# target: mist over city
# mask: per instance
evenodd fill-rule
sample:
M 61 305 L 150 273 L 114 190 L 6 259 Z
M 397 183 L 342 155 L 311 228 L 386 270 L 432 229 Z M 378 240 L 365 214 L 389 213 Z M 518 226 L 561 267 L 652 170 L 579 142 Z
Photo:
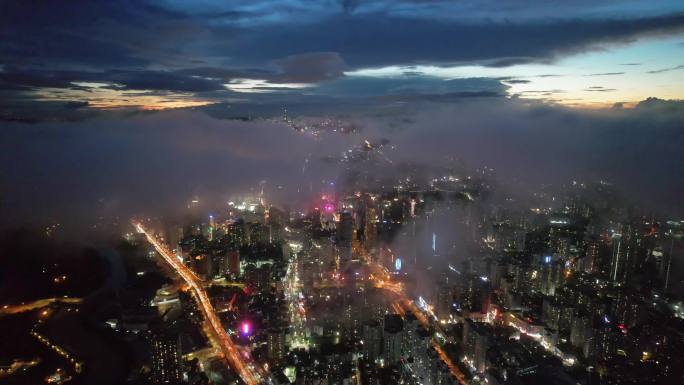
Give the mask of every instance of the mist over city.
M 0 382 L 11 384 L 314 384 L 375 385 L 680 384 L 684 382 L 684 207 L 684 4 L 672 0 L 590 2 L 393 0 L 91 1 L 0 1 L 0 331 Z

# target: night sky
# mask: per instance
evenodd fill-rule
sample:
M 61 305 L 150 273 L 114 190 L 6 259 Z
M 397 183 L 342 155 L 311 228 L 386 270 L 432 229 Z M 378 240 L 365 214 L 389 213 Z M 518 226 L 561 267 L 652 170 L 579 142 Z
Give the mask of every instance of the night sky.
M 301 176 L 302 161 L 337 154 L 366 138 L 387 139 L 397 147 L 393 160 L 435 163 L 446 157 L 458 157 L 474 167 L 485 164 L 497 169 L 502 179 L 530 184 L 580 178 L 613 181 L 646 206 L 672 215 L 681 213 L 684 132 L 684 2 L 675 0 L 571 1 L 479 0 L 210 1 L 73 1 L 2 1 L 0 7 L 0 179 L 3 191 L 0 205 L 5 220 L 50 216 L 60 219 L 78 213 L 127 212 L 174 197 L 173 204 L 195 194 L 225 194 L 265 181 L 294 193 L 303 183 L 340 175 L 334 167 L 312 167 L 311 174 Z M 289 131 L 282 124 L 261 120 L 242 122 L 231 118 L 271 118 L 282 114 L 284 108 L 299 117 L 336 116 L 354 121 L 364 128 L 357 136 L 312 139 Z

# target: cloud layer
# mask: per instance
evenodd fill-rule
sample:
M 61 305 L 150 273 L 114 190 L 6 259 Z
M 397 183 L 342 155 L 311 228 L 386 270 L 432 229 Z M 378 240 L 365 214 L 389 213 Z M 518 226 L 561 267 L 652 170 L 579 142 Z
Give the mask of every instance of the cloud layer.
M 271 93 L 290 92 L 294 98 L 314 92 L 320 86 L 326 90 L 374 87 L 374 79 L 348 77 L 344 72 L 367 68 L 410 65 L 507 67 L 526 64 L 550 64 L 576 53 L 600 50 L 640 40 L 680 36 L 684 30 L 684 5 L 666 0 L 651 2 L 603 2 L 600 6 L 588 1 L 574 2 L 570 5 L 527 0 L 507 2 L 506 6 L 488 0 L 455 2 L 445 1 L 326 1 L 322 2 L 269 0 L 226 2 L 205 0 L 196 2 L 98 1 L 77 0 L 64 3 L 6 2 L 2 4 L 0 60 L 0 112 L 5 120 L 26 119 L 17 115 L 17 105 L 54 115 L 44 102 L 90 102 L 88 107 L 173 107 L 230 101 L 238 98 L 256 103 L 268 101 Z M 423 82 L 420 88 L 432 87 L 434 78 L 414 77 L 412 83 Z M 648 70 L 653 74 L 677 71 L 681 65 Z M 619 75 L 618 71 L 596 71 L 593 75 Z M 236 92 L 260 91 L 251 95 L 236 95 Z M 452 90 L 459 94 L 470 90 Z
M 266 179 L 273 202 L 301 206 L 328 181 L 342 181 L 348 166 L 328 159 L 338 159 L 343 152 L 354 148 L 367 139 L 374 143 L 389 139 L 384 154 L 390 161 L 381 172 L 391 175 L 402 165 L 413 164 L 429 167 L 444 165 L 449 159 L 459 159 L 472 168 L 486 165 L 494 168 L 500 181 L 532 189 L 540 183 L 561 183 L 576 179 L 590 181 L 607 180 L 624 189 L 643 206 L 670 215 L 682 214 L 678 203 L 684 188 L 684 179 L 680 171 L 684 165 L 679 155 L 684 139 L 681 129 L 684 113 L 681 103 L 648 100 L 633 110 L 584 112 L 502 99 L 469 99 L 457 103 L 428 102 L 353 118 L 360 131 L 355 134 L 329 133 L 316 137 L 299 133 L 282 124 L 263 121 L 243 122 L 213 118 L 199 111 L 158 112 L 128 116 L 100 118 L 74 123 L 7 124 L 0 133 L 0 174 L 6 183 L 2 207 L 4 221 L 15 223 L 52 217 L 62 222 L 93 222 L 99 215 L 170 214 L 183 206 L 195 194 L 219 204 L 234 194 L 249 191 Z

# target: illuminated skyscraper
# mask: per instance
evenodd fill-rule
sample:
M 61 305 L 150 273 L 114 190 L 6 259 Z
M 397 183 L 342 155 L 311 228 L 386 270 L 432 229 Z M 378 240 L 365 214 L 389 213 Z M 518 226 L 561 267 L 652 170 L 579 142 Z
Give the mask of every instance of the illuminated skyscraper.
M 151 378 L 152 382 L 156 384 L 178 384 L 182 379 L 182 365 L 180 347 L 180 339 L 179 335 L 168 331 L 157 331 L 152 335 L 151 342 L 151 365 L 152 369 Z
M 277 328 L 273 328 L 268 330 L 268 360 L 276 365 L 282 363 L 285 358 L 287 352 L 286 345 L 285 333 L 283 329 Z
M 213 215 L 209 215 L 209 221 L 208 236 L 208 240 L 211 241 L 215 238 L 214 237 L 216 230 L 216 225 L 215 220 Z
M 366 211 L 366 214 L 364 230 L 364 238 L 366 245 L 374 245 L 377 238 L 377 228 L 378 216 L 377 209 L 373 207 L 369 207 Z
M 626 270 L 628 254 L 623 236 L 619 232 L 612 235 L 612 251 L 609 275 L 609 279 L 614 282 L 623 282 L 626 274 Z

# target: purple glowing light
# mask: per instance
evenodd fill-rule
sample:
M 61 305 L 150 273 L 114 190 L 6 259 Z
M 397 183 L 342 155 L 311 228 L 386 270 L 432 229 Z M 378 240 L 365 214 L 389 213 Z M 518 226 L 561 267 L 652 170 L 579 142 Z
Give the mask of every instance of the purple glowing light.
M 324 206 L 324 211 L 328 213 L 330 213 L 334 211 L 335 209 L 334 205 L 331 203 L 326 203 Z
M 249 335 L 251 331 L 251 327 L 249 323 L 248 322 L 244 322 L 241 324 L 241 328 L 242 334 L 247 335 Z

